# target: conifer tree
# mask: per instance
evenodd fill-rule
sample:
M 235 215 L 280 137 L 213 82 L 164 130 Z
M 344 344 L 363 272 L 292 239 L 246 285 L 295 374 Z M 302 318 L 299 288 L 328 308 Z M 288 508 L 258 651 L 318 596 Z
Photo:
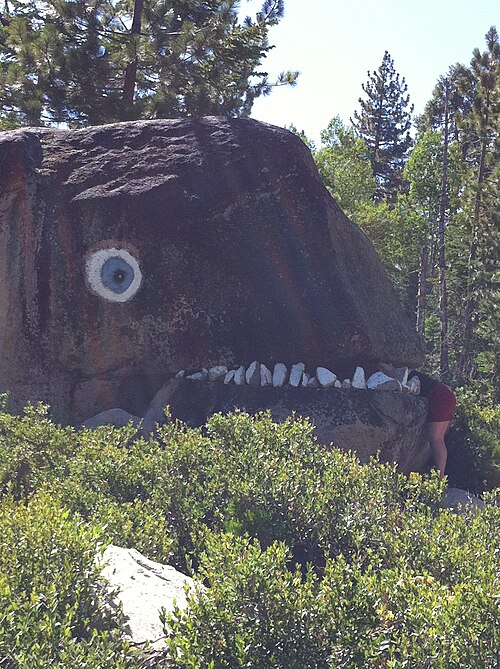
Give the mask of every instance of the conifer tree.
M 439 218 L 435 219 L 441 224 L 441 248 L 446 238 L 446 264 L 442 256 L 439 269 L 435 254 L 429 259 L 429 270 L 438 269 L 442 276 L 446 270 L 448 286 L 448 340 L 450 344 L 450 378 L 461 382 L 487 375 L 498 379 L 500 352 L 498 297 L 498 259 L 500 251 L 500 235 L 498 198 L 500 173 L 500 48 L 497 31 L 493 26 L 486 35 L 487 51 L 476 49 L 470 67 L 458 64 L 451 66 L 446 76 L 439 79 L 432 96 L 418 122 L 420 137 L 408 165 L 412 164 L 421 140 L 436 130 L 442 157 L 449 153 L 453 173 L 450 185 L 450 171 L 445 177 L 445 161 L 440 158 L 437 162 L 441 176 L 425 180 L 441 193 Z M 436 304 L 433 322 L 446 318 L 443 307 L 439 312 Z M 446 150 L 446 128 L 448 132 L 450 152 Z M 445 361 L 441 360 L 441 373 L 446 368 Z M 448 123 L 446 123 L 446 105 L 448 109 Z
M 377 182 L 376 199 L 395 200 L 397 193 L 404 190 L 404 182 L 402 172 L 412 142 L 409 132 L 411 125 L 411 115 L 413 111 L 404 77 L 400 80 L 400 75 L 395 71 L 393 59 L 386 50 L 381 65 L 377 71 L 368 72 L 368 80 L 362 87 L 367 99 L 359 99 L 361 110 L 355 112 L 351 121 L 358 134 L 366 143 Z
M 479 259 L 481 237 L 489 246 L 492 242 L 483 236 L 481 228 L 488 228 L 493 215 L 497 219 L 498 209 L 498 193 L 495 188 L 493 206 L 487 206 L 487 195 L 492 193 L 491 184 L 496 182 L 498 187 L 498 160 L 500 152 L 500 42 L 496 28 L 492 26 L 486 35 L 487 50 L 482 54 L 478 48 L 474 50 L 471 67 L 475 82 L 475 96 L 471 114 L 468 119 L 478 139 L 473 192 L 473 208 L 470 221 L 466 295 L 463 322 L 463 337 L 459 368 L 462 377 L 473 376 L 474 370 L 471 348 L 474 325 L 478 325 L 477 313 L 480 300 L 480 286 L 478 282 L 480 275 L 486 272 Z
M 426 104 L 423 114 L 417 119 L 416 124 L 420 135 L 429 130 L 443 130 L 446 104 L 448 109 L 448 127 L 450 141 L 458 142 L 462 150 L 462 154 L 465 158 L 469 147 L 474 138 L 470 131 L 469 125 L 466 121 L 472 110 L 474 94 L 474 79 L 471 70 L 460 63 L 456 63 L 449 68 L 447 74 L 443 77 L 439 77 L 430 100 Z M 444 94 L 445 89 L 442 83 L 447 80 L 447 101 Z
M 284 72 L 272 83 L 260 67 L 271 47 L 268 40 L 269 28 L 279 22 L 284 13 L 283 0 L 264 0 L 262 8 L 253 19 L 248 17 L 241 23 L 238 16 L 239 0 L 123 0 L 117 3 L 106 0 L 9 0 L 0 18 L 0 123 L 6 126 L 64 123 L 76 126 L 139 118 L 159 118 L 206 114 L 249 115 L 255 97 L 269 93 L 274 85 L 295 84 L 297 72 Z

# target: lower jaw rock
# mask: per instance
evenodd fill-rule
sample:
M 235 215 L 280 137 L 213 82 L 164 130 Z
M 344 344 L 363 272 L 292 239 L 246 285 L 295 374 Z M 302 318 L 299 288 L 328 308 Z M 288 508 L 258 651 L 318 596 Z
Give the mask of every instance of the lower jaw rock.
M 367 379 L 369 388 L 357 389 L 349 378 L 341 382 L 326 367 L 312 375 L 298 366 L 289 371 L 285 366 L 275 365 L 273 374 L 257 364 L 247 367 L 241 366 L 235 370 L 218 370 L 214 381 L 207 380 L 212 368 L 207 369 L 206 380 L 173 378 L 156 393 L 143 417 L 138 436 L 154 433 L 157 427 L 171 418 L 178 419 L 192 427 L 200 427 L 214 413 L 227 413 L 234 410 L 244 410 L 251 414 L 268 409 L 274 420 L 280 422 L 292 414 L 308 417 L 315 427 L 315 438 L 320 443 L 355 451 L 363 462 L 379 452 L 382 460 L 397 461 L 402 472 L 423 470 L 430 454 L 424 437 L 428 402 L 409 392 L 401 392 L 401 383 L 389 378 Z M 127 417 L 137 426 L 140 419 L 120 410 L 111 410 L 84 422 L 87 428 L 109 423 L 123 425 Z M 170 406 L 169 417 L 165 415 L 165 406 Z M 276 373 L 276 380 L 283 385 L 274 385 Z M 300 383 L 295 385 L 301 371 Z M 238 373 L 240 384 L 234 379 Z M 258 377 L 259 385 L 253 385 Z M 358 380 L 361 375 L 357 369 Z

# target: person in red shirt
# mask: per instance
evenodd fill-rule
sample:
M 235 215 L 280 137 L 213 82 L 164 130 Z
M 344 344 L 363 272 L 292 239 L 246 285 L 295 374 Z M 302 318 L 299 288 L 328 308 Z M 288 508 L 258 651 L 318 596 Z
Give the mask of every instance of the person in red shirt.
M 408 375 L 408 380 L 416 376 L 420 382 L 420 395 L 427 398 L 428 402 L 427 433 L 435 465 L 439 471 L 441 476 L 444 476 L 447 459 L 447 449 L 444 439 L 454 412 L 456 404 L 456 397 L 452 390 L 446 385 L 416 370 L 411 370 Z M 400 378 L 403 369 L 394 367 L 391 363 L 379 363 L 379 370 L 394 378 Z

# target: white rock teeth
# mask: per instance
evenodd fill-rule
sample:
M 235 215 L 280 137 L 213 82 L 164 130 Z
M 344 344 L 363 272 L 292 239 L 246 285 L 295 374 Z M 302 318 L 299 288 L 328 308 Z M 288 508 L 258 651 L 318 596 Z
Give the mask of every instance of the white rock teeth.
M 224 379 L 224 384 L 227 385 L 234 379 L 236 369 L 235 371 L 234 369 L 229 371 L 228 371 Z
M 227 367 L 222 365 L 216 365 L 218 366 L 211 367 L 208 371 L 208 380 L 213 382 L 225 376 L 228 372 Z
M 353 388 L 360 389 L 365 389 L 366 385 L 364 369 L 358 366 L 355 371 L 351 384 Z
M 406 384 L 409 389 L 409 392 L 412 393 L 416 394 L 420 394 L 420 380 L 417 376 L 413 376 Z
M 264 364 L 255 360 L 246 369 L 243 365 L 235 369 L 230 370 L 224 365 L 215 365 L 208 369 L 204 368 L 187 376 L 185 370 L 181 370 L 174 375 L 177 380 L 185 378 L 194 381 L 202 381 L 207 380 L 211 382 L 222 380 L 225 385 L 233 383 L 240 386 L 246 385 L 257 386 L 272 386 L 277 388 L 285 386 L 310 388 L 363 389 L 408 392 L 418 394 L 420 390 L 420 380 L 415 376 L 408 381 L 408 368 L 401 368 L 397 379 L 389 376 L 382 372 L 373 373 L 366 381 L 364 368 L 357 366 L 352 379 L 345 378 L 342 382 L 337 378 L 336 374 L 326 367 L 318 366 L 315 375 L 306 373 L 304 363 L 297 363 L 292 366 L 289 374 L 286 364 L 278 362 L 274 365 L 273 372 Z
M 273 380 L 273 376 L 271 372 L 267 366 L 261 363 L 260 368 L 260 378 L 261 386 L 267 386 L 272 385 Z
M 282 363 L 276 363 L 274 367 L 273 374 L 273 380 L 272 378 L 273 387 L 281 387 L 285 384 L 287 377 L 287 370 L 286 366 Z
M 204 381 L 206 377 L 204 376 L 203 372 L 199 371 L 201 372 L 197 372 L 186 377 L 187 379 L 195 381 Z
M 391 380 L 391 377 L 380 371 L 378 371 L 369 377 L 366 384 L 369 389 L 372 389 L 386 382 Z
M 316 377 L 321 387 L 326 388 L 332 387 L 337 379 L 336 375 L 328 369 L 324 367 L 317 367 L 316 372 Z
M 298 387 L 301 382 L 303 373 L 304 373 L 305 367 L 304 363 L 297 363 L 292 366 L 290 374 L 289 383 L 292 387 Z
M 234 383 L 237 385 L 244 385 L 245 383 L 245 370 L 244 366 L 240 366 L 236 371 L 235 369 L 234 379 Z
M 402 389 L 401 383 L 396 379 L 385 374 L 379 371 L 370 376 L 367 382 L 367 388 L 372 389 L 390 391 L 401 391 Z
M 260 363 L 257 361 L 255 361 L 250 364 L 245 374 L 246 384 L 256 386 L 260 385 Z

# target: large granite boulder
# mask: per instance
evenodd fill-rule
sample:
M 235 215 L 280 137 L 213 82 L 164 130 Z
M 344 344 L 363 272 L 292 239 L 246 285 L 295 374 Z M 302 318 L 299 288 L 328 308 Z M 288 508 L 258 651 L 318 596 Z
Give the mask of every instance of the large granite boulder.
M 340 378 L 350 375 L 357 365 L 374 366 L 378 359 L 392 360 L 396 365 L 419 363 L 423 353 L 421 343 L 402 311 L 394 290 L 368 238 L 342 212 L 322 184 L 307 146 L 288 131 L 250 120 L 219 118 L 130 122 L 77 130 L 34 129 L 0 133 L 0 390 L 11 390 L 14 409 L 29 399 L 49 402 L 56 419 L 75 423 L 116 406 L 141 417 L 155 394 L 177 370 L 263 360 L 271 368 L 278 359 L 288 364 L 300 360 L 312 368 L 320 364 L 335 369 Z

